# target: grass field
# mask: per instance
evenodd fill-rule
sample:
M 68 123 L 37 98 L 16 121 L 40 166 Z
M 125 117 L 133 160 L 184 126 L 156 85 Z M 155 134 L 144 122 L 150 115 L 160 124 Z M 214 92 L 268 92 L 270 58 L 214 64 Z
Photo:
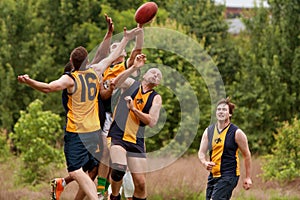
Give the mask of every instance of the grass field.
M 196 155 L 192 156 L 181 158 L 169 166 L 158 171 L 152 172 L 147 175 L 147 180 L 148 200 L 198 200 L 205 199 L 204 194 L 208 172 L 201 167 Z M 253 178 L 253 187 L 248 191 L 243 190 L 241 183 L 242 175 L 239 183 L 236 189 L 234 190 L 232 200 L 300 200 L 300 179 L 291 182 L 283 185 L 273 181 L 263 182 L 260 176 L 262 172 L 260 159 L 256 158 L 253 158 L 253 166 L 252 170 Z M 24 187 L 14 183 L 15 170 L 18 168 L 19 164 L 18 160 L 11 160 L 4 163 L 0 164 L 0 179 L 1 183 L 0 192 L 0 200 L 45 200 L 50 198 L 50 187 L 49 183 L 44 183 L 34 188 L 30 186 Z M 78 187 L 75 182 L 68 185 L 63 193 L 61 200 L 72 200 Z M 66 169 L 60 169 L 55 175 L 50 175 L 49 180 L 54 176 L 63 176 L 67 175 Z

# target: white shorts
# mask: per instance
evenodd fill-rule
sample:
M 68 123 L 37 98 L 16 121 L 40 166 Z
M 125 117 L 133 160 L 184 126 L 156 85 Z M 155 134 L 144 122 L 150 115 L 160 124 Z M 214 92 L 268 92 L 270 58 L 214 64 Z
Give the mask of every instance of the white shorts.
M 108 112 L 105 113 L 106 118 L 104 124 L 104 126 L 102 132 L 103 135 L 107 136 L 111 125 L 112 123 L 112 114 Z

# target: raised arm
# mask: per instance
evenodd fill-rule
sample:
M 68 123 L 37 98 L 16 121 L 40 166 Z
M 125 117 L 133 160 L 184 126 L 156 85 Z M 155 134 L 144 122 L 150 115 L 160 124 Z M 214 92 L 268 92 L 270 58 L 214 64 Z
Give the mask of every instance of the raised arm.
M 143 29 L 136 37 L 135 44 L 134 48 L 132 50 L 129 58 L 127 59 L 126 63 L 128 67 L 131 67 L 133 65 L 134 61 L 134 60 L 137 55 L 142 53 L 142 50 L 144 42 L 144 34 Z M 141 28 L 142 28 L 142 25 L 138 24 L 138 27 Z
M 128 32 L 124 26 L 124 35 L 121 41 L 115 50 L 111 52 L 109 56 L 102 60 L 98 63 L 91 66 L 91 67 L 95 69 L 95 70 L 99 76 L 103 76 L 102 75 L 107 67 L 115 60 L 117 59 L 125 48 L 128 42 L 132 39 L 143 30 L 140 28 L 135 28 L 129 31 Z
M 121 73 L 115 78 L 112 81 L 115 87 L 119 88 L 130 75 L 135 71 L 141 68 L 144 64 L 146 60 L 146 56 L 143 54 L 139 54 L 141 55 L 137 55 L 132 66 Z M 128 87 L 134 82 L 133 78 L 132 80 L 127 87 Z M 122 88 L 124 88 L 123 86 Z
M 95 64 L 100 62 L 103 59 L 109 54 L 109 49 L 111 41 L 112 35 L 113 35 L 114 27 L 112 19 L 105 14 L 105 17 L 107 24 L 108 29 L 106 34 L 99 46 L 96 52 L 95 56 L 92 61 L 91 64 Z
M 248 142 L 247 138 L 244 132 L 240 129 L 239 128 L 236 132 L 235 139 L 241 152 L 243 156 L 245 169 L 246 173 L 246 176 L 243 181 L 243 188 L 246 190 L 250 189 L 251 185 L 252 185 L 251 174 L 251 153 L 249 149 Z

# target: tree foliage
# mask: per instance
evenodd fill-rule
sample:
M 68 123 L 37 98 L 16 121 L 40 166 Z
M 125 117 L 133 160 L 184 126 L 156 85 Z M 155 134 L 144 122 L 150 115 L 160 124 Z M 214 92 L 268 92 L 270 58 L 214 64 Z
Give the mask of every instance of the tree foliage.
M 299 75 L 299 52 L 300 32 L 298 27 L 300 20 L 298 13 L 300 4 L 296 1 L 269 1 L 270 7 L 257 7 L 249 11 L 244 19 L 247 29 L 236 41 L 239 48 L 240 68 L 234 75 L 235 79 L 227 88 L 237 102 L 238 106 L 237 112 L 239 117 L 237 120 L 249 135 L 249 140 L 253 151 L 263 153 L 270 152 L 270 148 L 275 141 L 272 133 L 276 131 L 282 121 L 290 120 L 299 115 L 299 110 L 296 105 L 298 104 L 299 96 L 298 87 L 299 89 L 299 81 L 295 81 Z

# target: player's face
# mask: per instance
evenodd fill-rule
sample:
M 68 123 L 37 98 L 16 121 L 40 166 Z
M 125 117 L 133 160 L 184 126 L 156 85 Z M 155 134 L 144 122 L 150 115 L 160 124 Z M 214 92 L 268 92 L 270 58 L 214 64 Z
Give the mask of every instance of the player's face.
M 146 72 L 144 76 L 144 80 L 151 84 L 158 85 L 160 82 L 162 78 L 162 74 L 160 70 L 156 68 L 152 68 L 150 69 Z
M 223 103 L 223 104 L 218 105 L 216 111 L 216 117 L 218 121 L 222 121 L 229 120 L 230 116 L 231 116 L 229 112 L 229 106 L 227 104 Z

